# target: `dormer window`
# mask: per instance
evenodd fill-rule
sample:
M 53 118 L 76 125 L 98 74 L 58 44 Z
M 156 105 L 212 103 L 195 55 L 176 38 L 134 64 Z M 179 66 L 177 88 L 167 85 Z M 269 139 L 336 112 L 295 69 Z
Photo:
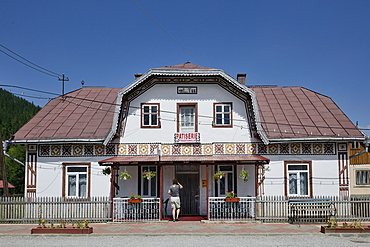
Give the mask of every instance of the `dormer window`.
M 146 103 L 141 105 L 141 127 L 144 128 L 160 128 L 160 113 L 159 104 L 157 103 Z
M 230 103 L 214 103 L 214 117 L 213 126 L 216 127 L 232 127 L 232 104 Z

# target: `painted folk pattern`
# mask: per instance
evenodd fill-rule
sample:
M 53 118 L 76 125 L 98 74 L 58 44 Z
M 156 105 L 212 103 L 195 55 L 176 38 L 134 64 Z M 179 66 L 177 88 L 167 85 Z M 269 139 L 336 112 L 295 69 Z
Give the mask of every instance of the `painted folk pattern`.
M 55 145 L 39 145 L 38 152 L 39 156 L 99 156 L 132 155 L 156 155 L 160 153 L 162 155 L 222 155 L 245 154 L 268 155 L 300 154 L 311 155 L 334 155 L 337 153 L 336 148 L 336 143 L 283 143 L 266 145 L 262 143 L 223 143 L 201 144 L 186 144 L 182 145 L 178 144 L 140 143 L 142 144 L 110 144 L 106 146 L 99 144 L 73 144 L 69 145 L 65 144 Z

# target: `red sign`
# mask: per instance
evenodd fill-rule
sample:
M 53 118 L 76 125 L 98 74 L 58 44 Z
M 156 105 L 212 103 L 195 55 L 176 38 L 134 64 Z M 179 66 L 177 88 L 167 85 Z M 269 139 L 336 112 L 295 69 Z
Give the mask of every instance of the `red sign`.
M 200 133 L 175 133 L 174 138 L 175 143 L 179 143 L 196 142 L 200 142 Z

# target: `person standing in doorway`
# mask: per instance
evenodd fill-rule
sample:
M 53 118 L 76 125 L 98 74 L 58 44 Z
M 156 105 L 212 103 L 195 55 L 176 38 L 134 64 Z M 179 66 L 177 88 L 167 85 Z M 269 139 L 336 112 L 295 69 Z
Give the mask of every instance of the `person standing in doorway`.
M 183 189 L 183 186 L 179 183 L 177 179 L 173 179 L 173 185 L 171 185 L 168 191 L 168 194 L 171 195 L 171 200 L 170 198 L 171 203 L 172 211 L 173 222 L 178 221 L 179 221 L 180 207 L 181 206 L 179 194 L 180 189 Z

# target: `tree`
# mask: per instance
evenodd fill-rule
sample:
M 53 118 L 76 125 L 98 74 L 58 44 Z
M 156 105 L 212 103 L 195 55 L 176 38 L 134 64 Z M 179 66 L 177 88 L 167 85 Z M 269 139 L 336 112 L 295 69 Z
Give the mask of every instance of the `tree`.
M 36 114 L 41 108 L 29 102 L 22 98 L 15 96 L 9 92 L 0 88 L 0 120 L 2 123 L 1 130 L 3 139 L 7 140 L 20 128 Z M 7 177 L 8 182 L 15 186 L 15 189 L 12 190 L 13 194 L 24 194 L 24 167 L 20 164 L 6 157 L 5 158 L 5 165 Z M 24 163 L 26 154 L 26 147 L 18 145 L 11 145 L 6 153 Z M 2 177 L 2 173 L 0 170 L 0 177 Z

